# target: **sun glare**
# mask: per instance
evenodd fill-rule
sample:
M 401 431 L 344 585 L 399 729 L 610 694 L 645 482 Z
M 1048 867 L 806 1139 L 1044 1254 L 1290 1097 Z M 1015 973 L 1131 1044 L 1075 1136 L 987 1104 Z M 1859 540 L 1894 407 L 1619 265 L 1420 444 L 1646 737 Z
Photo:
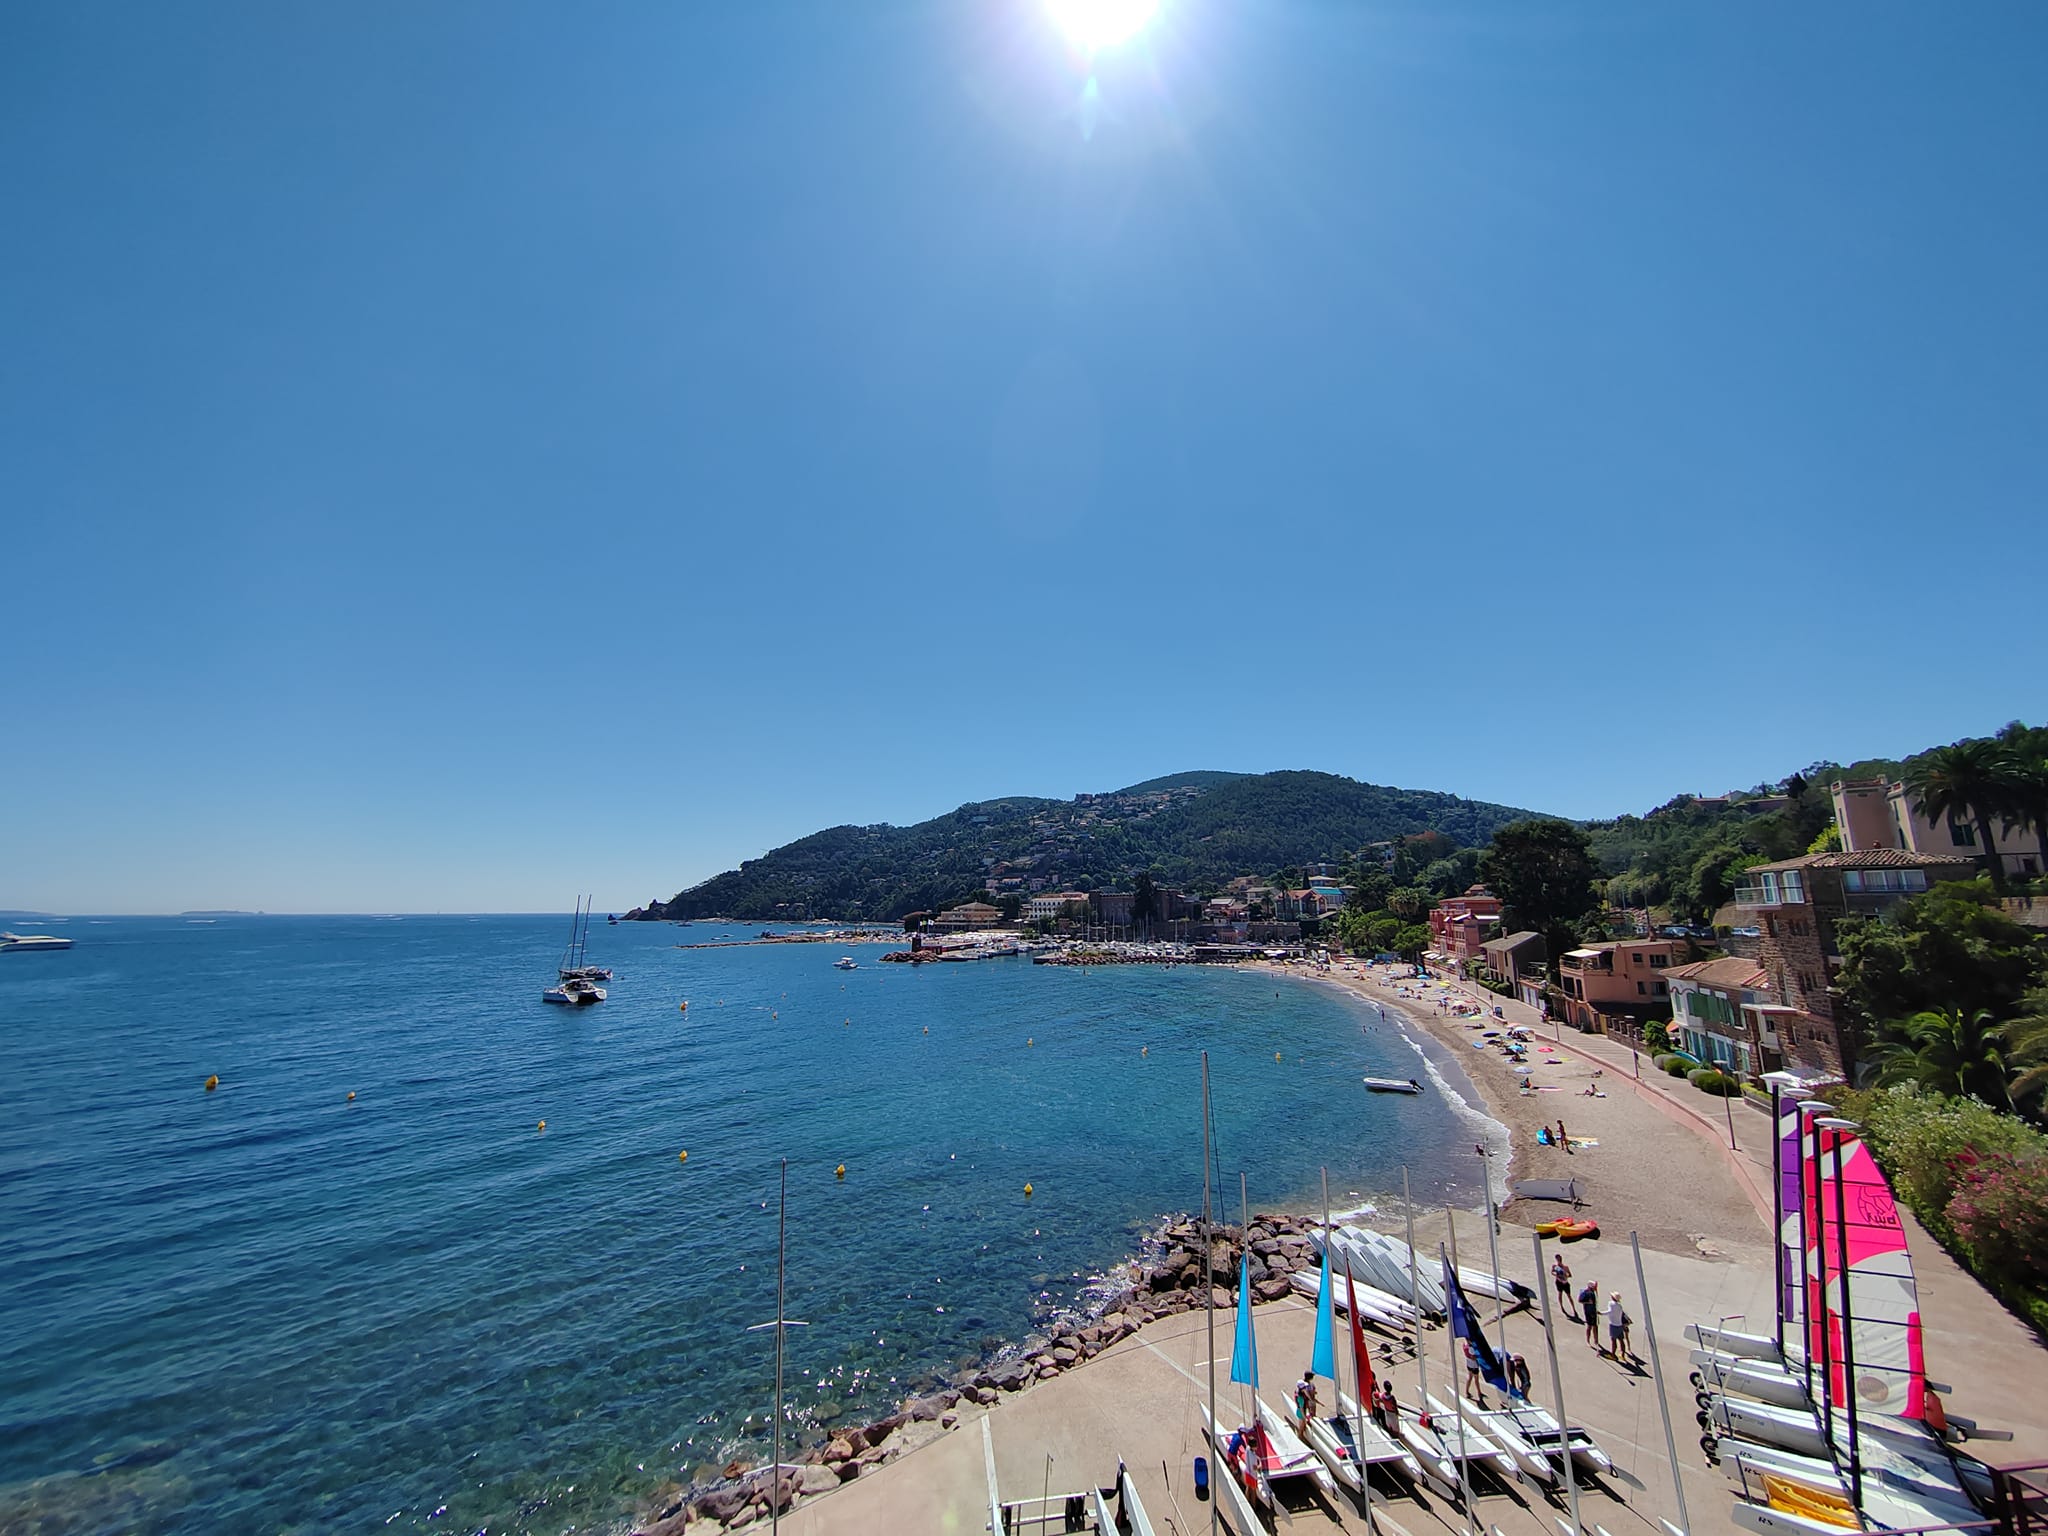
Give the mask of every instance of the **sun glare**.
M 1141 28 L 1157 9 L 1157 0 L 1047 0 L 1050 11 L 1074 45 L 1090 53 L 1126 40 Z

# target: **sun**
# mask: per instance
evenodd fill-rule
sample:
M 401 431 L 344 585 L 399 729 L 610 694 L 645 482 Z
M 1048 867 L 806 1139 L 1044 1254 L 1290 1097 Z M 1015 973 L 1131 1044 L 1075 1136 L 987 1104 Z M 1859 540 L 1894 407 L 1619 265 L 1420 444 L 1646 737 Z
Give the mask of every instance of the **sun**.
M 1090 53 L 1125 41 L 1138 31 L 1150 18 L 1157 8 L 1157 0 L 1046 0 L 1052 15 L 1075 46 Z

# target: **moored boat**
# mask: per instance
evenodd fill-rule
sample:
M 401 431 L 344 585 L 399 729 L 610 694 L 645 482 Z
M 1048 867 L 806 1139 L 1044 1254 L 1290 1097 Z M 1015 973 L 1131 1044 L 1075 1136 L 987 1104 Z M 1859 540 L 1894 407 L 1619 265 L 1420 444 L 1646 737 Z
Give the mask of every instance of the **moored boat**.
M 1422 1090 L 1421 1085 L 1417 1079 L 1398 1079 L 1382 1077 L 1366 1076 L 1362 1080 L 1371 1091 L 1384 1093 L 1419 1094 Z
M 45 935 L 19 935 L 9 932 L 0 932 L 0 952 L 22 952 L 67 950 L 72 947 L 75 941 L 68 937 Z

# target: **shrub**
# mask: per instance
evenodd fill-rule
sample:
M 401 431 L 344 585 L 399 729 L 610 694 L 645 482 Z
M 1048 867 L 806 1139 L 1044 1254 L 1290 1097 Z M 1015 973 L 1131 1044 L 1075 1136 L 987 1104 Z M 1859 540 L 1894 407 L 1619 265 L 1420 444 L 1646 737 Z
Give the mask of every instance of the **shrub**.
M 1740 1079 L 1713 1068 L 1701 1068 L 1687 1073 L 1688 1080 L 1703 1092 L 1722 1097 L 1730 1097 L 1740 1094 L 1742 1087 Z
M 2000 1155 L 2023 1157 L 2030 1153 L 2048 1154 L 2048 1138 L 2014 1117 L 1998 1113 L 1978 1100 L 1947 1098 L 1908 1084 L 1877 1091 L 1838 1091 L 1832 1099 L 1845 1115 L 1860 1122 L 1881 1165 L 1889 1172 L 1909 1206 L 1938 1231 L 1947 1229 L 1946 1211 L 1962 1171 L 1972 1163 Z
M 1946 1210 L 1949 1223 L 1988 1277 L 1998 1284 L 2034 1289 L 2048 1288 L 2048 1152 L 2025 1155 L 1995 1154 L 1966 1163 L 1957 1173 L 1957 1189 Z

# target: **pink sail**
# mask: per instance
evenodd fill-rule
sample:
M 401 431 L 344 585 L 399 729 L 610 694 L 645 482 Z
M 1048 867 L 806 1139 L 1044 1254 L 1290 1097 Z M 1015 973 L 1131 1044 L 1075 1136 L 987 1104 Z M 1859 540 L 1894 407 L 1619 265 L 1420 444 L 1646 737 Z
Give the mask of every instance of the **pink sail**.
M 1920 1420 L 1925 1414 L 1925 1384 L 1922 1327 L 1913 1268 L 1895 1198 L 1867 1145 L 1858 1137 L 1827 1131 L 1807 1135 L 1803 1161 L 1807 1179 L 1809 1343 L 1813 1362 L 1824 1358 L 1820 1324 L 1825 1315 L 1832 1401 L 1846 1407 L 1852 1396 L 1858 1410 Z M 1836 1191 L 1836 1140 L 1840 1141 L 1840 1191 Z M 1844 1245 L 1847 1251 L 1846 1287 L 1841 1270 Z

